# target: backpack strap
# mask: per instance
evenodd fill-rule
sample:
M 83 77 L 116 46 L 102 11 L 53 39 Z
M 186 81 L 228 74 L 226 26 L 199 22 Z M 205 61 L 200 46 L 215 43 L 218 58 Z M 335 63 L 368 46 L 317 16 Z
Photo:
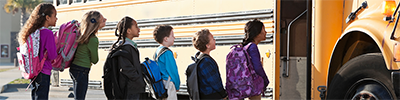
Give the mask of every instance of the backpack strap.
M 39 62 L 40 65 L 38 66 L 42 66 L 40 68 L 40 71 L 42 71 L 44 64 L 44 63 L 46 60 L 48 56 L 47 57 L 48 54 L 46 49 L 44 55 L 42 59 L 40 59 L 40 64 Z M 33 80 L 30 82 L 26 89 L 27 90 L 28 90 L 30 86 L 36 79 L 38 74 L 35 76 L 34 76 Z M 40 30 L 44 29 L 48 29 L 46 27 L 42 27 L 37 30 L 35 31 L 39 31 L 39 38 L 41 34 L 40 35 Z M 32 42 L 28 42 L 31 43 L 32 46 Z M 29 49 L 29 45 L 27 45 L 28 47 Z M 31 36 L 30 36 L 31 38 L 33 37 Z M 33 52 L 32 50 L 31 52 Z M 39 50 L 38 52 L 40 52 Z M 39 42 L 40 44 L 40 41 Z
M 196 60 L 196 63 L 200 63 L 200 61 L 207 57 L 212 58 L 207 54 L 201 54 L 203 53 L 199 54 Z M 197 56 L 197 53 L 196 54 Z
M 242 48 L 244 48 L 244 50 L 247 50 L 250 46 L 250 45 L 254 43 L 250 42 Z
M 154 56 L 157 54 L 154 54 L 153 59 L 157 62 L 160 56 L 166 52 L 166 51 L 170 50 L 171 51 L 168 47 L 163 47 L 159 52 L 157 55 L 158 56 Z

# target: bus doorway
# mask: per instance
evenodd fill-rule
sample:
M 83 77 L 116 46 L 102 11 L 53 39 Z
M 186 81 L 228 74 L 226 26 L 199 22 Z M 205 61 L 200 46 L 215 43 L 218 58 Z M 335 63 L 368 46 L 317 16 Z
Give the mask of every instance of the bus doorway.
M 277 0 L 280 4 L 277 9 L 281 9 L 276 13 L 281 13 L 276 17 L 279 17 L 277 21 L 280 25 L 277 28 L 280 36 L 278 42 L 280 42 L 280 74 L 279 99 L 307 99 L 307 54 L 307 42 L 308 38 L 307 37 L 307 0 Z

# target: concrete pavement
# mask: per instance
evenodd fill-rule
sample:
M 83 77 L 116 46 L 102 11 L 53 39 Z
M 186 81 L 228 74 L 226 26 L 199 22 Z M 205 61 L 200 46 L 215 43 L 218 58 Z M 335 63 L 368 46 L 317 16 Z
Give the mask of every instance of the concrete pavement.
M 2 72 L 0 72 L 0 93 L 4 92 L 3 91 L 7 89 L 7 84 L 12 81 L 19 78 L 22 78 L 21 72 L 18 69 L 18 67 L 15 67 L 13 63 L 0 63 L 0 69 L 7 69 L 11 68 L 10 70 Z
M 28 89 L 26 92 L 25 88 L 27 87 L 27 84 L 9 84 L 7 90 L 0 94 L 0 100 L 27 100 L 31 99 L 31 89 Z M 68 91 L 69 88 L 67 87 L 56 87 L 50 86 L 49 99 L 50 100 L 73 100 L 73 98 L 68 98 L 68 95 L 73 92 L 72 91 Z M 86 97 L 86 100 L 106 100 L 103 90 L 88 89 Z
M 14 80 L 22 77 L 21 73 L 18 69 L 18 67 L 15 67 L 13 63 L 0 63 L 0 69 L 7 69 L 11 68 L 10 70 L 2 72 L 0 72 L 0 83 L 1 89 L 0 96 L 0 100 L 27 100 L 31 99 L 31 88 L 27 89 L 29 90 L 24 90 L 27 88 L 28 84 L 7 84 L 10 82 Z M 50 86 L 49 99 L 66 100 L 73 100 L 73 98 L 68 98 L 68 95 L 73 91 L 69 91 L 69 87 L 56 87 Z M 106 100 L 106 97 L 103 91 L 103 90 L 92 89 L 88 89 L 86 97 L 86 100 Z

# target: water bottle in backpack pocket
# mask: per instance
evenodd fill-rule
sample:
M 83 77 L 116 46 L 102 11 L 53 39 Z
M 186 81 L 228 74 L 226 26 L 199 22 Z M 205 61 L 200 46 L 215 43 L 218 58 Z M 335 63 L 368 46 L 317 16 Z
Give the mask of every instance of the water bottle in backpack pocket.
M 250 44 L 249 42 L 249 44 L 243 47 L 243 46 L 239 44 L 231 47 L 231 50 L 227 56 L 226 61 L 226 90 L 228 94 L 228 98 L 231 99 L 241 99 L 259 95 L 263 92 L 264 82 L 262 78 L 262 77 L 255 73 L 250 57 L 246 50 L 247 50 Z

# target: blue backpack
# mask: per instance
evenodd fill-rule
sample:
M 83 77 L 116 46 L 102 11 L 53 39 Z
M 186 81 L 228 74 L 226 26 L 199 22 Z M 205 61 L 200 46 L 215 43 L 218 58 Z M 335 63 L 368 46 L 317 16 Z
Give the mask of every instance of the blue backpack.
M 164 85 L 162 80 L 161 75 L 160 69 L 156 62 L 152 60 L 147 57 L 146 57 L 144 62 L 141 64 L 145 81 L 149 89 L 150 93 L 154 99 L 159 99 L 166 98 L 168 97 L 167 92 L 167 90 Z M 163 48 L 160 52 L 158 56 L 154 58 L 156 59 L 161 55 L 164 53 L 169 49 L 167 48 Z

